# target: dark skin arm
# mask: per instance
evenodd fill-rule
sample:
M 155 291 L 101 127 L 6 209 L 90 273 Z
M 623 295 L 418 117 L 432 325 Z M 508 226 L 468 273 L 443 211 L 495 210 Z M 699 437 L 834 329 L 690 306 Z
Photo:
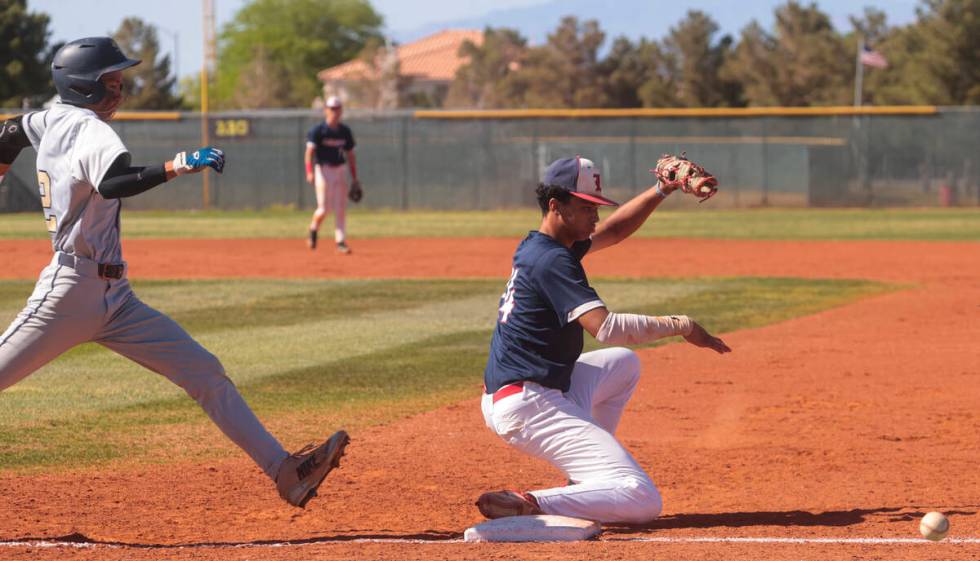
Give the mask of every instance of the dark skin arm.
M 590 249 L 590 253 L 612 246 L 622 241 L 634 233 L 648 218 L 664 199 L 665 197 L 659 193 L 656 184 L 621 206 L 611 215 L 597 226 L 596 230 L 592 237 L 592 245 Z M 664 192 L 669 194 L 671 190 L 664 188 Z

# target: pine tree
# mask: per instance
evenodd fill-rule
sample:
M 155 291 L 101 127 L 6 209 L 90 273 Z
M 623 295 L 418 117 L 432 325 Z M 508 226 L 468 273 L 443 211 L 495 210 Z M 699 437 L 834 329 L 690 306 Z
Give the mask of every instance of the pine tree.
M 159 57 L 160 48 L 155 27 L 136 17 L 131 17 L 123 20 L 113 37 L 121 49 L 131 58 L 140 59 L 142 63 L 126 71 L 123 75 L 123 84 L 127 95 L 122 107 L 126 109 L 147 109 L 154 110 L 179 108 L 183 102 L 173 92 L 176 80 L 171 74 L 170 54 Z

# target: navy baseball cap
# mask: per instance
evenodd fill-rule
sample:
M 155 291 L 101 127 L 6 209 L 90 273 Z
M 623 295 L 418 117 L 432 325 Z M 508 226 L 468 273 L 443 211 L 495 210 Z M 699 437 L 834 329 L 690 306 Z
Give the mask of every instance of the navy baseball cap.
M 575 196 L 588 201 L 601 205 L 618 206 L 618 203 L 601 195 L 601 179 L 598 171 L 591 160 L 577 156 L 576 157 L 559 159 L 549 165 L 545 172 L 542 183 L 547 186 L 557 186 L 565 189 Z

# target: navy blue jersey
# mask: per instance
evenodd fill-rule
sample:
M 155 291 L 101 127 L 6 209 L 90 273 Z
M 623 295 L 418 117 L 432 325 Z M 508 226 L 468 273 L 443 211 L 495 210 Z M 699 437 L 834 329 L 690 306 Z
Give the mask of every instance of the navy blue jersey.
M 564 392 L 569 389 L 571 372 L 583 349 L 583 328 L 576 320 L 585 312 L 605 305 L 588 282 L 581 260 L 591 247 L 591 240 L 577 242 L 569 249 L 547 235 L 532 231 L 520 244 L 514 256 L 511 277 L 501 298 L 497 324 L 491 342 L 488 362 L 484 374 L 486 391 L 491 394 L 504 385 L 520 381 L 529 381 Z
M 315 148 L 314 162 L 318 164 L 324 164 L 332 166 L 339 166 L 346 162 L 343 151 L 351 150 L 356 146 L 351 130 L 342 123 L 338 123 L 336 128 L 329 127 L 326 122 L 321 122 L 310 130 L 307 136 L 307 143 Z

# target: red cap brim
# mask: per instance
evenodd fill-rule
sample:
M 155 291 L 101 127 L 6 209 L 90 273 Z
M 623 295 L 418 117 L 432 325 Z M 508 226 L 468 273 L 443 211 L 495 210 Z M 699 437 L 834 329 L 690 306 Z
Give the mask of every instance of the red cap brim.
M 585 200 L 591 202 L 601 205 L 612 206 L 619 206 L 619 203 L 616 202 L 601 196 L 588 194 L 583 193 L 574 191 L 570 191 L 570 194 Z

